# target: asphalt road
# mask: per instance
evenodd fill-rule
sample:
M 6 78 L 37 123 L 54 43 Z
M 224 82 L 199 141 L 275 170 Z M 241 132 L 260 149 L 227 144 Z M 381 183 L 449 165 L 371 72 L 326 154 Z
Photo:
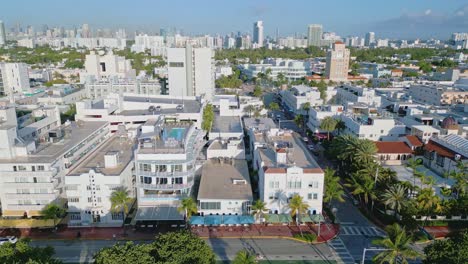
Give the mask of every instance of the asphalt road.
M 294 241 L 282 239 L 207 239 L 207 243 L 211 246 L 220 260 L 228 260 L 233 259 L 236 253 L 242 249 L 246 249 L 255 254 L 261 255 L 266 260 L 336 260 L 336 253 L 326 244 L 315 245 L 311 245 Z M 55 248 L 55 252 L 56 257 L 66 263 L 84 263 L 93 261 L 93 255 L 102 248 L 114 245 L 117 241 L 105 240 L 69 241 L 36 240 L 31 242 L 33 246 L 45 246 L 49 245 Z M 136 243 L 149 243 L 141 241 L 133 241 Z

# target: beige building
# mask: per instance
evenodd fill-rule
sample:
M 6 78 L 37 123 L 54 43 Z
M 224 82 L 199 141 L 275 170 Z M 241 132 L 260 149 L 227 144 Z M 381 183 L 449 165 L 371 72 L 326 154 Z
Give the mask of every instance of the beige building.
M 333 45 L 332 50 L 328 51 L 327 55 L 326 68 L 325 74 L 327 79 L 334 81 L 346 81 L 348 76 L 349 63 L 350 53 L 349 49 L 345 49 L 345 44 L 342 42 L 335 42 Z

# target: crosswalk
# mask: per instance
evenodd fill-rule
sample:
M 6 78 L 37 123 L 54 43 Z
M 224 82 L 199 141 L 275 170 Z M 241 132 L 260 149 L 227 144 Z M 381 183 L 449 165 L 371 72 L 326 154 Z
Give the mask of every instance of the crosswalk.
M 340 237 L 336 237 L 336 238 L 326 243 L 336 252 L 338 258 L 337 259 L 337 263 L 340 264 L 354 264 L 356 263 L 354 258 L 353 257 L 347 249 Z
M 360 235 L 369 236 L 384 237 L 385 235 L 384 233 L 375 227 L 363 226 L 343 226 L 343 224 L 340 228 L 340 235 L 343 236 L 347 236 Z

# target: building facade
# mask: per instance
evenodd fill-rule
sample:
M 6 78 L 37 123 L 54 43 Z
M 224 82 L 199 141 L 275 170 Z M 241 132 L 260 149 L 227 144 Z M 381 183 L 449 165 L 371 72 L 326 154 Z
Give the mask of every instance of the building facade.
M 332 47 L 332 50 L 328 51 L 327 56 L 327 60 L 325 74 L 326 78 L 333 81 L 346 81 L 348 78 L 349 63 L 350 53 L 349 49 L 346 48 L 344 42 L 335 42 Z

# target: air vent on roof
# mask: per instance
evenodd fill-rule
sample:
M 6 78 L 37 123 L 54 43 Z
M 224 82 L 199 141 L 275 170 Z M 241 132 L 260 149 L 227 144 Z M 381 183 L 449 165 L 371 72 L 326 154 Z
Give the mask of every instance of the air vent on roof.
M 233 179 L 233 184 L 238 185 L 243 185 L 247 184 L 247 181 L 243 179 Z

